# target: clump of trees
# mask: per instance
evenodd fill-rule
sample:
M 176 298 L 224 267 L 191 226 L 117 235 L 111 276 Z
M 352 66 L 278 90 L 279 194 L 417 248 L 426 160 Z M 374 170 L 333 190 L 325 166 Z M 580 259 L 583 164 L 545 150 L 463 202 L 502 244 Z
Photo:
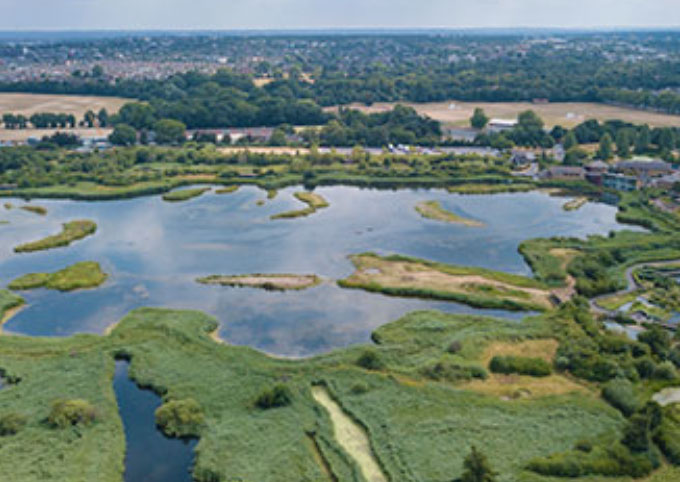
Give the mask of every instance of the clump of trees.
M 13 412 L 9 412 L 11 413 L 6 413 L 0 416 L 0 437 L 15 435 L 23 428 L 26 423 L 26 417 L 21 414 Z
M 470 454 L 465 459 L 463 465 L 464 470 L 459 482 L 496 482 L 498 474 L 492 469 L 486 456 L 474 446 L 472 446 Z
M 361 353 L 361 355 L 357 358 L 356 363 L 358 366 L 368 370 L 379 370 L 384 368 L 384 364 L 376 350 L 371 349 L 367 349 Z
M 82 426 L 86 426 L 94 423 L 97 417 L 97 413 L 96 409 L 90 402 L 80 399 L 74 399 L 68 400 L 61 399 L 53 401 L 48 417 L 48 423 L 55 428 L 65 428 L 76 425 Z
M 288 386 L 282 384 L 278 384 L 270 389 L 266 390 L 259 395 L 255 401 L 255 405 L 256 407 L 264 410 L 288 406 L 292 403 L 292 393 Z
M 168 437 L 183 437 L 196 435 L 204 423 L 204 413 L 199 403 L 193 399 L 189 398 L 190 399 L 174 400 L 165 403 L 156 410 L 155 415 L 156 424 Z

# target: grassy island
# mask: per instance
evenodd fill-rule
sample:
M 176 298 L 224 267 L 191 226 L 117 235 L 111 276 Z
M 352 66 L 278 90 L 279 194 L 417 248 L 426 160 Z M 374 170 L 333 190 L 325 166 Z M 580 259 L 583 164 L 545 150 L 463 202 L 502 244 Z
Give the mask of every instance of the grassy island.
M 88 261 L 90 262 L 80 262 L 53 273 L 33 273 L 22 276 L 12 281 L 7 287 L 11 290 L 28 290 L 38 288 L 44 288 L 62 291 L 70 291 L 82 289 L 96 288 L 105 282 L 109 276 L 101 270 L 99 263 Z
M 260 288 L 268 290 L 303 290 L 317 285 L 321 283 L 321 279 L 315 275 L 275 274 L 247 274 L 245 275 L 214 275 L 197 279 L 197 282 L 204 284 L 240 287 L 249 287 Z
M 504 481 L 554 482 L 544 471 L 555 469 L 554 457 L 571 457 L 572 447 L 589 445 L 595 453 L 575 465 L 583 476 L 599 474 L 600 466 L 590 464 L 591 457 L 600 456 L 613 472 L 610 482 L 629 482 L 624 472 L 642 459 L 621 443 L 629 420 L 600 396 L 600 381 L 587 381 L 600 376 L 596 370 L 585 371 L 586 359 L 572 350 L 585 350 L 597 335 L 627 346 L 637 343 L 605 334 L 589 335 L 581 326 L 594 322 L 578 304 L 569 303 L 555 311 L 517 323 L 483 317 L 450 315 L 436 312 L 417 312 L 375 330 L 372 345 L 351 347 L 305 360 L 274 359 L 249 348 L 216 343 L 210 336 L 218 322 L 202 313 L 145 308 L 132 311 L 107 336 L 81 335 L 64 339 L 46 338 L 0 337 L 0 370 L 12 384 L 0 392 L 0 416 L 13 415 L 25 421 L 16 434 L 3 438 L 0 447 L 0 470 L 18 482 L 62 480 L 120 482 L 123 473 L 124 437 L 111 383 L 115 356 L 130 359 L 129 375 L 139 384 L 161 393 L 166 409 L 190 402 L 202 422 L 181 427 L 180 434 L 199 436 L 192 476 L 198 482 L 237 480 L 337 480 L 356 482 L 370 480 L 447 480 L 461 476 L 463 459 L 473 444 L 483 451 Z M 490 358 L 519 356 L 539 358 L 555 366 L 555 373 L 541 377 L 519 374 L 490 374 L 487 368 Z M 44 423 L 60 405 L 76 402 L 95 415 L 86 422 L 66 429 Z M 660 412 L 663 437 L 677 437 L 672 405 Z M 622 369 L 631 360 L 625 355 L 604 350 L 591 356 Z M 640 401 L 650 397 L 655 385 L 638 381 Z M 666 466 L 657 473 L 672 480 L 678 469 Z M 663 445 L 664 454 L 672 454 L 672 448 Z M 266 394 L 273 403 L 260 403 Z
M 525 192 L 533 190 L 537 188 L 537 185 L 530 183 L 500 183 L 496 184 L 472 183 L 465 183 L 447 187 L 447 190 L 452 193 L 467 194 L 471 195 L 504 193 Z
M 580 197 L 575 199 L 574 199 L 567 202 L 563 205 L 563 209 L 566 211 L 574 211 L 579 209 L 588 202 L 588 198 L 586 197 Z
M 232 185 L 230 186 L 226 186 L 222 188 L 217 189 L 215 192 L 217 194 L 228 194 L 236 192 L 239 188 L 239 186 L 237 185 Z
M 193 189 L 185 189 L 173 191 L 163 194 L 162 199 L 168 202 L 181 202 L 189 200 L 200 196 L 212 188 L 195 188 Z
M 313 214 L 319 209 L 325 208 L 329 206 L 329 204 L 321 195 L 309 192 L 297 192 L 293 194 L 297 199 L 307 204 L 309 206 L 303 209 L 284 212 L 277 214 L 271 216 L 271 219 L 287 219 L 307 216 Z
M 15 247 L 14 252 L 19 253 L 38 251 L 67 246 L 73 242 L 94 234 L 96 232 L 97 226 L 95 222 L 88 220 L 77 220 L 63 224 L 62 232 L 56 235 L 50 236 L 40 240 L 23 244 Z
M 465 218 L 443 208 L 439 201 L 425 201 L 416 205 L 416 210 L 422 217 L 435 220 L 456 224 L 460 224 L 471 227 L 481 227 L 485 224 L 475 220 Z
M 370 253 L 366 253 L 350 257 L 357 269 L 351 276 L 338 282 L 340 286 L 347 288 L 355 288 L 397 296 L 410 296 L 448 300 L 468 304 L 472 306 L 513 310 L 543 310 L 551 308 L 550 292 L 544 284 L 528 278 L 479 268 L 455 266 L 397 255 L 383 257 Z
M 27 206 L 21 206 L 20 209 L 29 212 L 43 216 L 47 215 L 47 210 L 45 207 L 39 206 L 25 205 Z

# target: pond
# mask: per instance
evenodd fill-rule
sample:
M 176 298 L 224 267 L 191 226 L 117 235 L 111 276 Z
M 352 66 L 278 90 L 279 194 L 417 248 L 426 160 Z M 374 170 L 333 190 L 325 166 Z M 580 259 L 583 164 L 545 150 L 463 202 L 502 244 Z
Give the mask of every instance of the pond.
M 197 442 L 196 440 L 187 441 L 165 437 L 155 426 L 155 411 L 161 404 L 160 398 L 151 391 L 140 389 L 128 376 L 128 361 L 117 361 L 113 385 L 117 400 L 120 414 L 123 422 L 126 441 L 125 472 L 124 482 L 192 482 L 190 471 L 193 459 L 193 450 Z
M 230 343 L 250 346 L 280 356 L 305 356 L 368 340 L 373 329 L 416 309 L 438 309 L 455 313 L 472 313 L 519 319 L 526 314 L 476 309 L 454 303 L 398 298 L 340 288 L 332 282 L 354 271 L 347 255 L 368 251 L 403 254 L 449 263 L 481 267 L 527 275 L 531 272 L 517 250 L 521 241 L 532 237 L 604 235 L 611 230 L 632 229 L 615 221 L 616 207 L 590 202 L 577 211 L 563 211 L 565 199 L 538 192 L 464 196 L 440 190 L 378 190 L 349 187 L 325 187 L 315 190 L 329 201 L 330 207 L 305 218 L 270 221 L 270 215 L 304 206 L 291 195 L 301 188 L 282 189 L 276 198 L 259 207 L 256 201 L 266 199 L 265 191 L 247 186 L 232 194 L 218 195 L 212 192 L 184 203 L 166 203 L 158 196 L 110 202 L 85 202 L 39 199 L 32 204 L 48 207 L 46 218 L 17 209 L 1 211 L 0 218 L 11 222 L 0 227 L 0 285 L 26 273 L 57 270 L 78 261 L 99 261 L 111 278 L 100 289 L 63 294 L 44 290 L 23 293 L 29 305 L 4 326 L 8 332 L 32 335 L 65 336 L 81 332 L 100 333 L 135 307 L 152 306 L 200 310 L 212 314 L 221 322 L 220 335 Z M 254 289 L 198 285 L 194 279 L 208 274 L 299 273 L 317 274 L 329 280 L 320 286 L 301 292 L 271 292 Z M 12 247 L 60 231 L 60 223 L 75 219 L 92 219 L 99 225 L 96 235 L 64 248 L 26 254 L 13 254 Z M 422 218 L 413 207 L 424 200 L 439 200 L 443 207 L 465 217 L 481 221 L 485 227 L 467 227 Z M 24 201 L 7 199 L 18 207 Z

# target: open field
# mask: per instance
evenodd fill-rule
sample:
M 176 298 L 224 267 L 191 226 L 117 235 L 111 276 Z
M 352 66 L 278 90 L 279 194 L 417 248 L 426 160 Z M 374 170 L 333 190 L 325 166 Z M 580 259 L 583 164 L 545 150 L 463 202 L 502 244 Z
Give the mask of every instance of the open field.
M 447 125 L 456 126 L 469 126 L 469 120 L 477 106 L 484 109 L 487 115 L 492 118 L 514 119 L 521 112 L 527 110 L 534 110 L 544 121 L 548 127 L 559 125 L 566 127 L 572 127 L 588 119 L 596 119 L 602 121 L 612 119 L 616 119 L 639 124 L 647 123 L 651 126 L 680 126 L 680 116 L 671 115 L 603 104 L 589 103 L 559 103 L 535 104 L 526 102 L 500 103 L 466 102 L 448 101 L 429 103 L 401 103 L 415 108 L 422 115 L 426 115 Z M 362 104 L 351 104 L 350 107 L 366 112 L 381 112 L 392 109 L 396 103 L 377 103 L 370 106 L 366 106 Z M 336 106 L 327 110 L 336 110 Z
M 197 279 L 197 281 L 202 284 L 241 287 L 249 287 L 260 288 L 270 290 L 303 290 L 317 285 L 322 281 L 319 277 L 315 275 L 274 274 L 253 274 L 251 275 L 241 275 L 229 276 L 215 275 Z
M 47 112 L 73 114 L 80 120 L 88 109 L 97 112 L 104 107 L 110 114 L 116 113 L 123 105 L 132 100 L 118 97 L 106 97 L 84 96 L 37 94 L 15 93 L 0 93 L 0 113 L 22 114 L 28 117 L 33 114 Z
M 72 129 L 68 128 L 46 129 L 8 129 L 0 128 L 0 141 L 11 142 L 22 142 L 32 138 L 36 138 L 40 139 L 45 136 L 50 136 L 57 132 L 67 132 L 82 137 L 107 137 L 111 134 L 113 130 L 108 128 L 78 128 Z
M 543 310 L 551 308 L 550 292 L 544 285 L 529 278 L 481 269 L 441 264 L 402 256 L 382 257 L 369 253 L 350 257 L 357 269 L 351 276 L 338 282 L 341 287 L 363 289 L 398 296 L 414 296 L 455 301 L 474 306 L 515 310 Z

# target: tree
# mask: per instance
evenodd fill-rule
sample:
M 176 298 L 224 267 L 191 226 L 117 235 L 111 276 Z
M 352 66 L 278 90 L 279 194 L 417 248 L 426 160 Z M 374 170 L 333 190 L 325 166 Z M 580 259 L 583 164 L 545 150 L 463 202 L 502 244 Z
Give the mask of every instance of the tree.
M 116 123 L 118 122 L 128 124 L 138 130 L 151 128 L 153 126 L 154 118 L 154 110 L 149 104 L 134 102 L 136 103 L 127 103 L 121 108 L 116 117 L 117 119 Z
M 563 144 L 565 151 L 567 151 L 577 146 L 578 142 L 576 137 L 573 131 L 569 131 L 569 133 L 564 137 Z
M 100 127 L 107 127 L 109 122 L 109 115 L 106 109 L 102 108 L 98 113 L 97 115 L 97 119 Z
M 489 119 L 486 115 L 483 109 L 479 108 L 475 108 L 473 115 L 470 119 L 470 123 L 473 128 L 478 129 L 482 129 L 486 126 L 489 121 Z
M 84 118 L 84 122 L 87 127 L 90 128 L 94 127 L 94 124 L 96 116 L 94 112 L 91 110 L 89 110 L 85 113 Z
M 518 126 L 528 130 L 543 130 L 544 125 L 543 121 L 535 112 L 531 110 L 527 110 L 519 114 L 518 119 Z
M 630 157 L 630 152 L 631 138 L 630 131 L 626 129 L 621 129 L 617 131 L 616 137 L 617 155 L 622 158 L 626 158 Z
M 132 127 L 126 124 L 119 124 L 115 126 L 114 130 L 110 136 L 109 135 L 109 140 L 112 144 L 120 146 L 131 146 L 135 144 L 137 140 L 137 134 L 136 130 Z
M 472 446 L 470 454 L 465 458 L 463 466 L 464 470 L 463 474 L 461 478 L 461 482 L 495 482 L 497 474 L 492 470 L 485 455 L 478 451 L 475 446 Z
M 184 123 L 173 119 L 161 119 L 154 124 L 155 139 L 158 144 L 180 144 L 184 142 L 186 138 L 186 127 Z
M 602 136 L 600 140 L 599 147 L 597 154 L 597 158 L 604 160 L 608 160 L 613 157 L 612 140 L 611 136 L 607 133 Z
M 649 150 L 649 146 L 651 142 L 651 135 L 649 127 L 645 124 L 639 131 L 636 138 L 635 143 L 635 152 L 638 154 L 644 154 Z

